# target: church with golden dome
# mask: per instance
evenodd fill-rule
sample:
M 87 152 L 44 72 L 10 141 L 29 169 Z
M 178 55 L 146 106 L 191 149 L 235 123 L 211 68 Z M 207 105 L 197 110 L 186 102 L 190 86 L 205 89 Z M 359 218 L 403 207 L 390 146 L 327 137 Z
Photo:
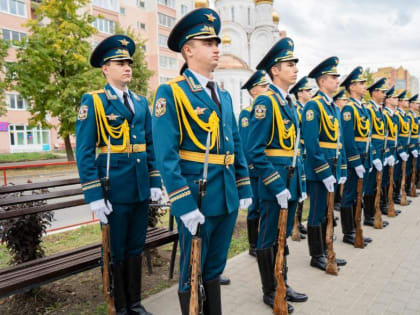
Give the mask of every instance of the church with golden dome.
M 278 13 L 273 9 L 273 0 L 214 0 L 210 4 L 220 15 L 222 22 L 222 26 L 220 34 L 222 41 L 220 48 L 221 52 L 220 56 L 219 65 L 215 71 L 215 78 L 223 88 L 229 91 L 232 96 L 235 114 L 238 116 L 242 108 L 249 106 L 252 102 L 246 90 L 240 90 L 241 86 L 245 83 L 255 70 L 256 66 L 265 54 L 272 46 L 276 42 L 283 36 L 278 28 L 280 18 Z M 196 0 L 196 6 L 207 6 L 208 4 L 206 0 Z

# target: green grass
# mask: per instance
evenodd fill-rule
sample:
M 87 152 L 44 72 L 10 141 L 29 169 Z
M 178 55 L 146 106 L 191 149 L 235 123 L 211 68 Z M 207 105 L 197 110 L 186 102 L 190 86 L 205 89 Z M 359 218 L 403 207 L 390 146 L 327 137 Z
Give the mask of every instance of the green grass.
M 98 242 L 101 240 L 101 232 L 98 224 L 93 224 L 91 225 L 86 225 L 74 230 L 55 234 L 43 237 L 42 244 L 45 251 L 46 256 L 52 255 L 58 253 L 62 251 L 74 249 L 80 247 Z M 5 245 L 6 244 L 0 244 L 0 268 L 7 267 L 10 259 L 10 256 Z
M 28 153 L 8 153 L 0 154 L 0 163 L 15 162 L 32 161 L 53 159 L 62 158 L 62 156 L 49 152 L 32 152 Z

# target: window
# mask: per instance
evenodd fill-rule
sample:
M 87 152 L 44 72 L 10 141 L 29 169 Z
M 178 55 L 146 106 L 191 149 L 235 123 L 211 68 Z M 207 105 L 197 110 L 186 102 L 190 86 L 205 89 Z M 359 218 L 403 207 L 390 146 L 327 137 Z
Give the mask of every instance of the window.
M 172 57 L 164 56 L 159 56 L 159 64 L 161 68 L 170 69 L 176 69 L 177 67 L 177 59 Z
M 186 14 L 188 11 L 188 6 L 183 4 L 181 6 L 181 14 L 182 16 Z
M 10 65 L 14 63 L 13 61 L 5 61 L 3 66 L 4 70 L 4 73 L 6 73 L 10 71 Z M 13 72 L 11 76 L 12 79 L 16 79 L 17 77 L 17 76 L 16 72 Z
M 118 12 L 119 4 L 119 0 L 92 0 L 92 4 L 106 9 L 116 11 Z
M 28 126 L 24 125 L 19 125 L 9 124 L 10 143 L 12 146 L 37 145 L 45 145 L 49 146 L 50 142 L 50 132 L 48 129 L 44 129 L 40 126 L 32 128 Z
M 99 31 L 103 33 L 113 34 L 115 29 L 115 22 L 110 20 L 99 18 L 98 18 L 93 22 L 93 26 L 97 28 L 98 30 Z
M 126 15 L 126 11 L 124 7 L 120 7 L 120 14 L 122 15 Z
M 162 84 L 172 79 L 171 77 L 160 76 L 159 79 L 159 84 Z
M 234 7 L 232 7 L 231 10 L 232 22 L 236 21 L 235 20 L 235 14 Z
M 168 36 L 167 35 L 159 34 L 159 46 L 164 48 L 168 48 L 167 44 L 168 38 Z
M 248 25 L 251 25 L 251 10 L 252 9 L 248 8 Z
M 8 109 L 17 110 L 26 110 L 27 108 L 27 101 L 22 98 L 19 94 L 15 93 L 6 93 L 6 102 Z
M 171 8 L 175 8 L 175 0 L 158 0 L 158 3 L 162 5 L 167 6 Z
M 142 30 L 146 30 L 146 24 L 144 23 L 140 23 L 142 22 L 137 21 L 137 29 Z
M 159 21 L 159 25 L 171 28 L 172 27 L 174 26 L 175 22 L 175 18 L 169 16 L 161 13 L 158 13 Z
M 10 0 L 0 0 L 0 11 L 10 14 L 19 16 L 24 17 L 26 17 L 26 6 L 24 1 Z
M 240 89 L 239 88 L 240 94 L 240 101 L 239 103 L 242 107 L 244 99 L 243 98 L 243 91 L 245 90 L 241 89 L 242 85 L 243 87 L 243 82 L 240 82 Z
M 137 7 L 141 8 L 145 8 L 145 1 L 143 0 L 138 0 L 136 1 Z
M 2 29 L 2 36 L 4 40 L 9 41 L 19 41 L 27 37 L 27 34 L 22 32 L 15 31 L 6 29 Z

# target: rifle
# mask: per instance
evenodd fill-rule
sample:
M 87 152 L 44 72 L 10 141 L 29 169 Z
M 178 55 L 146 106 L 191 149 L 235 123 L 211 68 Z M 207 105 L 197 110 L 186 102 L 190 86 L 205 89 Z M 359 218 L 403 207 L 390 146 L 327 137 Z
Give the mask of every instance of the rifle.
M 393 174 L 394 168 L 393 166 L 389 166 L 389 180 L 388 197 L 387 195 L 388 203 L 388 216 L 390 217 L 394 217 L 396 216 L 393 198 L 393 189 L 394 183 Z M 399 132 L 397 129 L 397 134 L 396 134 L 394 146 L 395 154 L 397 154 L 397 144 L 398 142 Z
M 196 233 L 192 238 L 191 244 L 190 261 L 190 285 L 191 287 L 190 294 L 189 315 L 199 315 L 203 314 L 203 303 L 205 299 L 205 293 L 203 284 L 201 271 L 202 239 L 200 235 L 200 225 L 198 225 Z M 202 205 L 202 198 L 206 195 L 206 191 L 208 170 L 208 162 L 210 143 L 211 132 L 209 131 L 207 135 L 205 157 L 203 172 L 203 176 L 198 183 L 198 199 L 197 201 L 198 207 L 201 211 Z
M 417 160 L 418 158 L 413 157 L 412 166 L 412 170 L 411 181 L 410 186 L 411 184 L 411 188 L 409 196 L 412 197 L 417 197 L 416 188 L 416 181 L 417 167 L 416 169 L 417 164 Z M 418 136 L 417 145 L 419 142 L 420 135 L 416 135 Z M 418 145 L 417 146 L 418 148 Z
M 284 248 L 286 241 L 286 233 L 287 223 L 288 209 L 280 209 L 279 217 L 278 222 L 278 248 L 276 258 L 275 271 L 275 275 L 277 282 L 275 297 L 273 308 L 273 313 L 276 315 L 288 315 L 288 308 L 286 298 L 286 286 L 284 280 L 283 274 L 284 260 Z M 298 128 L 297 134 L 294 145 L 294 153 L 293 157 L 292 164 L 288 169 L 288 174 L 286 184 L 287 188 L 289 188 L 290 181 L 292 176 L 293 176 L 297 158 L 299 144 L 300 142 L 300 129 Z
M 113 315 L 116 313 L 113 294 L 113 289 L 112 274 L 110 266 L 111 249 L 110 246 L 110 228 L 109 224 L 101 224 L 102 240 L 102 249 L 103 271 L 102 275 L 103 281 L 103 287 L 105 298 L 107 305 L 107 315 Z M 104 196 L 105 204 L 107 205 L 108 196 L 109 188 L 109 180 L 110 158 L 110 137 L 108 137 L 107 152 L 107 161 L 106 176 L 103 180 Z
M 363 232 L 361 224 L 361 209 L 362 205 L 363 185 L 363 178 L 359 178 L 357 182 L 357 192 L 356 209 L 355 214 L 356 232 L 354 244 L 354 247 L 359 248 L 364 248 L 363 233 Z M 365 161 L 368 157 L 369 147 L 371 142 L 372 130 L 372 126 L 370 126 L 368 137 L 366 144 L 365 153 L 363 154 L 365 158 Z
M 405 206 L 408 205 L 406 189 L 405 190 L 406 182 L 406 166 L 407 162 L 403 160 L 402 163 L 402 170 L 401 189 L 401 199 L 400 204 L 401 206 Z M 411 127 L 410 127 L 408 139 L 406 146 L 407 149 L 411 140 Z
M 383 227 L 382 216 L 380 208 L 381 185 L 382 181 L 383 171 L 377 171 L 376 178 L 376 186 L 375 205 L 374 226 L 375 229 L 382 229 Z M 389 131 L 388 128 L 385 134 L 384 146 L 382 152 L 385 155 L 387 148 L 387 143 Z
M 303 205 L 303 201 L 302 203 L 298 203 L 297 208 L 294 219 L 294 222 L 291 234 L 291 239 L 294 241 L 299 241 L 301 240 L 300 235 L 299 225 L 300 225 L 298 218 L 298 217 L 302 211 Z
M 335 195 L 334 191 L 332 192 L 328 192 L 327 199 L 328 210 L 327 215 L 326 241 L 328 249 L 328 259 L 326 269 L 326 273 L 334 275 L 338 275 L 338 267 L 335 259 L 336 255 L 333 246 L 333 215 Z M 337 133 L 338 131 L 336 146 L 337 144 L 335 157 L 333 160 L 332 174 L 336 175 L 337 164 L 340 153 L 340 129 L 339 127 Z

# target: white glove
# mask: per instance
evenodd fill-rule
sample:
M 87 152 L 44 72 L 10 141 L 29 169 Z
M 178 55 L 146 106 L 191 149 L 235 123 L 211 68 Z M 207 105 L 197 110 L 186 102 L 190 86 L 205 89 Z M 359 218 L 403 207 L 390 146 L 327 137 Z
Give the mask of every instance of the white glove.
M 287 209 L 288 207 L 288 201 L 291 197 L 291 195 L 288 189 L 285 189 L 276 195 L 277 201 L 281 208 L 283 209 Z
M 325 178 L 322 180 L 328 192 L 334 192 L 334 185 L 336 182 L 335 176 L 331 175 L 329 177 Z
M 106 203 L 104 199 L 99 199 L 101 200 L 97 200 L 90 203 L 89 204 L 91 211 L 94 212 L 95 216 L 96 217 L 104 224 L 108 224 L 108 220 L 106 216 L 110 214 L 113 211 L 111 203 L 108 200 Z
M 410 153 L 412 154 L 414 158 L 418 158 L 418 150 L 414 150 Z
M 388 157 L 387 160 L 387 165 L 390 165 L 388 166 L 393 167 L 395 164 L 395 159 L 393 155 L 392 155 Z
M 407 153 L 403 152 L 402 151 L 399 155 L 403 161 L 407 161 L 409 156 L 408 155 Z
M 360 165 L 356 167 L 355 168 L 356 173 L 359 178 L 363 178 L 364 176 L 364 174 L 366 171 L 363 165 Z
M 306 192 L 302 192 L 301 195 L 300 199 L 299 197 L 299 202 L 302 202 L 307 199 L 307 193 Z
M 152 201 L 157 201 L 161 199 L 162 195 L 162 190 L 159 188 L 151 188 L 150 191 L 150 197 Z
M 198 224 L 202 224 L 205 222 L 205 218 L 201 212 L 197 209 L 180 216 L 180 218 L 192 235 L 195 235 L 197 230 Z
M 240 205 L 239 204 L 239 209 L 248 209 L 249 207 L 252 203 L 252 198 L 246 198 L 244 199 L 240 199 L 239 203 Z
M 347 177 L 340 177 L 338 184 L 345 184 L 346 180 L 347 182 Z
M 382 163 L 379 159 L 375 159 L 374 158 L 373 163 L 378 172 L 381 172 L 383 168 Z

